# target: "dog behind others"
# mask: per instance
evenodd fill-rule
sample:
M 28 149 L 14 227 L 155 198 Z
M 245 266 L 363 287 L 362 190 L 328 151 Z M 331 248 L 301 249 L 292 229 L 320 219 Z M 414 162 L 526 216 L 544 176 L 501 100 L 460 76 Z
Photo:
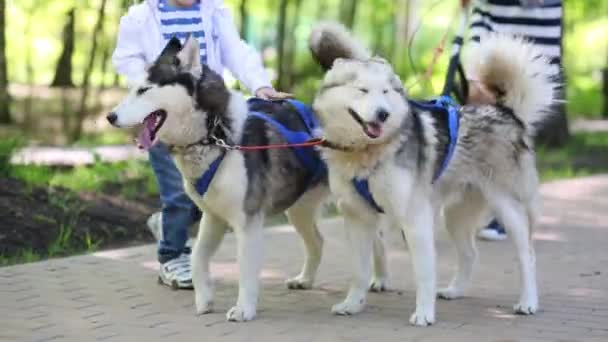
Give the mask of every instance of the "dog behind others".
M 514 307 L 515 312 L 524 315 L 534 314 L 539 308 L 537 288 L 535 254 L 531 236 L 539 214 L 539 180 L 535 164 L 533 138 L 535 125 L 549 115 L 548 108 L 554 101 L 555 84 L 549 62 L 532 43 L 513 36 L 491 34 L 467 57 L 467 71 L 494 93 L 497 105 L 465 105 L 458 110 L 459 134 L 452 154 L 448 156 L 449 131 L 444 113 L 425 111 L 411 105 L 399 78 L 385 60 L 373 56 L 341 26 L 333 23 L 322 23 L 315 27 L 310 37 L 310 48 L 316 60 L 326 71 L 313 104 L 326 142 L 321 152 L 328 165 L 330 190 L 337 198 L 348 232 L 354 267 L 352 281 L 344 301 L 333 306 L 332 311 L 339 315 L 353 315 L 363 310 L 366 304 L 367 282 L 372 272 L 372 250 L 377 230 L 395 226 L 402 229 L 410 250 L 416 287 L 416 306 L 410 317 L 410 324 L 421 326 L 431 325 L 436 321 L 435 298 L 454 299 L 462 297 L 470 283 L 476 258 L 475 233 L 495 214 L 513 238 L 520 271 L 520 296 Z M 448 287 L 436 289 L 436 253 L 434 243 L 434 227 L 439 226 L 442 216 L 458 254 L 457 270 Z M 449 163 L 437 180 L 435 175 L 449 156 Z

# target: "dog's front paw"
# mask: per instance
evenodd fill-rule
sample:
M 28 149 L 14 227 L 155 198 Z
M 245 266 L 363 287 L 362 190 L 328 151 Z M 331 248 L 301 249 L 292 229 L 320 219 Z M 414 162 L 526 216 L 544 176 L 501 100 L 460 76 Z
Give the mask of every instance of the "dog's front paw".
M 255 318 L 256 314 L 256 310 L 255 307 L 243 307 L 238 305 L 233 307 L 228 311 L 226 315 L 226 319 L 231 322 L 242 322 L 249 321 Z
M 196 314 L 199 315 L 209 314 L 209 313 L 213 312 L 213 302 L 212 300 L 202 301 L 196 300 Z
M 213 312 L 213 296 L 209 295 L 210 291 L 201 291 L 195 289 L 195 302 L 196 314 L 199 315 L 207 314 Z
M 299 275 L 297 276 L 286 280 L 286 284 L 289 289 L 294 289 L 301 290 L 310 289 L 312 288 L 313 280 L 302 276 L 303 275 Z
M 515 313 L 522 315 L 532 315 L 536 313 L 538 309 L 538 300 L 527 300 L 525 301 L 521 301 L 515 305 L 514 304 L 514 309 Z
M 383 292 L 387 291 L 388 287 L 387 284 L 387 280 L 384 278 L 376 278 L 374 277 L 370 283 L 369 287 L 369 291 L 372 292 Z
M 413 313 L 410 318 L 410 324 L 417 326 L 428 326 L 434 324 L 435 320 L 435 317 L 434 310 L 421 310 L 417 309 L 416 312 Z
M 332 307 L 332 314 L 338 315 L 347 316 L 356 314 L 360 312 L 364 309 L 365 305 L 365 299 L 360 300 L 355 302 L 347 300 L 341 303 L 337 304 Z
M 437 293 L 437 297 L 442 299 L 449 300 L 461 298 L 464 296 L 464 291 L 461 290 L 450 286 L 450 287 L 443 288 L 438 290 Z

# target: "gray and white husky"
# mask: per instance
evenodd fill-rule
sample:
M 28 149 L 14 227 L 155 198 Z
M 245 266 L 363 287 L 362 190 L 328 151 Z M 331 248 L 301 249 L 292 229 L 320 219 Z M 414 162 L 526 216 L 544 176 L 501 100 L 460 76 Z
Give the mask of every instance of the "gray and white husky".
M 335 314 L 354 314 L 363 310 L 366 302 L 367 280 L 370 276 L 372 248 L 377 227 L 399 226 L 405 235 L 412 257 L 416 289 L 416 308 L 409 321 L 416 325 L 429 325 L 435 321 L 435 296 L 450 299 L 462 297 L 470 282 L 477 253 L 475 246 L 475 232 L 495 214 L 515 243 L 521 273 L 520 298 L 514 308 L 517 313 L 526 315 L 536 313 L 538 306 L 534 249 L 532 242 L 532 230 L 539 213 L 538 179 L 532 138 L 534 125 L 547 115 L 547 109 L 554 101 L 554 85 L 549 63 L 532 44 L 519 38 L 502 35 L 488 35 L 468 57 L 468 72 L 495 93 L 498 105 L 463 106 L 460 110 L 458 140 L 448 167 L 434 184 L 433 177 L 446 156 L 449 137 L 445 119 L 433 113 L 420 110 L 410 105 L 401 82 L 386 61 L 373 57 L 342 26 L 325 22 L 312 30 L 309 43 L 314 56 L 326 72 L 313 105 L 328 144 L 321 152 L 328 165 L 330 189 L 337 197 L 341 211 L 344 215 L 355 266 L 353 280 L 345 300 L 332 308 Z M 434 244 L 434 226 L 438 226 L 443 214 L 444 221 L 458 252 L 458 270 L 448 287 L 436 291 L 436 256 Z M 352 179 L 366 179 L 376 207 L 355 190 Z
M 192 254 L 193 281 L 197 314 L 211 313 L 213 302 L 213 287 L 209 267 L 210 260 L 229 228 L 235 232 L 237 241 L 237 254 L 240 274 L 237 304 L 227 312 L 227 319 L 231 321 L 248 321 L 255 317 L 259 289 L 258 280 L 263 258 L 263 227 L 265 215 L 286 211 L 290 220 L 303 240 L 306 254 L 305 262 L 299 275 L 287 280 L 288 288 L 306 289 L 311 287 L 320 261 L 323 241 L 316 224 L 317 213 L 329 194 L 326 174 L 311 185 L 309 173 L 291 149 L 262 150 L 258 151 L 227 150 L 216 142 L 258 146 L 284 144 L 286 140 L 273 126 L 259 118 L 248 116 L 249 109 L 243 94 L 227 89 L 221 77 L 199 62 L 198 45 L 194 39 L 188 39 L 183 48 L 178 39 L 172 39 L 142 80 L 135 85 L 127 97 L 108 116 L 108 120 L 117 127 L 127 127 L 144 124 L 138 140 L 142 147 L 149 149 L 157 140 L 169 145 L 174 160 L 183 177 L 185 191 L 204 213 Z M 264 102 L 255 109 L 267 114 L 290 130 L 302 131 L 307 128 L 293 106 L 286 102 Z M 195 183 L 217 158 L 225 154 L 206 192 L 202 196 L 195 188 Z M 380 245 L 372 288 L 383 288 L 386 277 L 384 251 Z

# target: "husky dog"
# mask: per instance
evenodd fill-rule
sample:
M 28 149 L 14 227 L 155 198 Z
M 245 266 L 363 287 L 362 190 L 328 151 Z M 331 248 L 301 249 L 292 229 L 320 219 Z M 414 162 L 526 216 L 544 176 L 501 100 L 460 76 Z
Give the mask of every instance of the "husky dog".
M 434 183 L 434 177 L 448 153 L 449 136 L 446 118 L 439 114 L 414 108 L 408 101 L 400 80 L 386 61 L 373 57 L 341 26 L 331 23 L 322 23 L 312 30 L 309 43 L 314 57 L 327 72 L 313 104 L 327 142 L 322 154 L 328 165 L 330 190 L 337 196 L 339 207 L 344 215 L 355 266 L 354 278 L 345 300 L 331 308 L 334 313 L 340 315 L 354 314 L 363 310 L 366 300 L 366 283 L 371 271 L 370 259 L 376 228 L 400 225 L 411 251 L 416 288 L 416 308 L 410 319 L 411 324 L 425 326 L 435 322 L 435 297 L 450 299 L 462 297 L 470 282 L 477 253 L 474 242 L 475 232 L 495 214 L 504 225 L 515 243 L 521 274 L 521 291 L 519 301 L 514 307 L 516 312 L 525 315 L 534 314 L 538 308 L 535 262 L 535 256 L 531 235 L 539 210 L 538 180 L 532 138 L 534 125 L 547 115 L 546 109 L 554 102 L 554 85 L 548 62 L 532 44 L 519 38 L 497 35 L 489 35 L 471 55 L 469 70 L 495 94 L 498 105 L 462 106 L 459 111 L 459 132 L 452 158 L 440 178 Z M 438 225 L 442 215 L 458 253 L 458 270 L 447 288 L 436 291 L 436 256 L 434 244 L 434 225 Z M 369 198 L 365 198 L 353 185 L 359 180 L 367 180 Z
M 292 149 L 246 151 L 226 149 L 221 143 L 259 146 L 283 144 L 287 142 L 277 129 L 264 120 L 248 115 L 250 109 L 242 93 L 227 89 L 221 77 L 208 68 L 199 64 L 198 45 L 195 39 L 188 39 L 183 48 L 178 39 L 172 39 L 154 64 L 149 68 L 146 76 L 108 116 L 108 120 L 117 127 L 127 127 L 143 124 L 143 129 L 139 136 L 139 143 L 144 148 L 150 148 L 157 140 L 168 145 L 178 168 L 183 176 L 185 191 L 204 213 L 191 257 L 197 314 L 210 313 L 213 308 L 213 287 L 208 264 L 228 229 L 236 233 L 240 274 L 237 304 L 227 312 L 227 319 L 231 321 L 248 321 L 255 317 L 259 288 L 258 279 L 263 257 L 263 228 L 265 216 L 284 211 L 303 240 L 306 254 L 305 262 L 299 275 L 287 280 L 288 287 L 294 289 L 307 289 L 311 287 L 320 261 L 323 241 L 315 221 L 320 208 L 329 194 L 326 171 L 314 181 Z M 253 104 L 251 109 L 262 112 L 292 131 L 303 131 L 307 128 L 296 108 L 287 102 L 260 102 Z M 196 189 L 197 182 L 218 160 L 222 160 L 203 195 Z M 384 254 L 378 254 L 374 286 L 383 287 L 386 278 Z M 311 148 L 310 153 L 320 161 L 319 153 Z

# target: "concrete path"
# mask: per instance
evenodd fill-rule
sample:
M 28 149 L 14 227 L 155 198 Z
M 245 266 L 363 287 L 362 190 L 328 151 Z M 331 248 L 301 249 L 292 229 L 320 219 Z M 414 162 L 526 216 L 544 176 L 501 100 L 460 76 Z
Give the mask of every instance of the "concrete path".
M 343 299 L 349 278 L 349 262 L 343 231 L 336 220 L 327 221 L 321 226 L 326 240 L 325 255 L 315 287 L 309 291 L 288 291 L 283 284 L 285 278 L 297 272 L 302 258 L 297 237 L 290 227 L 268 229 L 266 261 L 262 277 L 262 291 L 258 320 L 245 324 L 227 323 L 224 317 L 225 312 L 235 301 L 237 291 L 234 236 L 228 236 L 215 259 L 213 270 L 217 286 L 216 313 L 198 317 L 194 315 L 192 291 L 175 292 L 156 284 L 156 267 L 154 246 L 147 246 L 105 252 L 0 269 L 0 341 L 451 341 L 608 341 L 608 175 L 582 179 L 543 185 L 544 214 L 535 235 L 537 251 L 542 311 L 532 318 L 513 315 L 511 309 L 517 298 L 518 286 L 517 264 L 511 242 L 479 243 L 481 259 L 476 274 L 474 286 L 463 300 L 438 302 L 438 323 L 428 329 L 408 326 L 407 320 L 414 307 L 414 290 L 409 257 L 397 235 L 393 237 L 390 250 L 391 292 L 384 294 L 370 294 L 368 310 L 356 317 L 334 317 L 329 312 L 331 305 Z M 454 263 L 454 250 L 447 241 L 443 231 L 438 238 L 440 284 L 444 285 L 449 279 Z

